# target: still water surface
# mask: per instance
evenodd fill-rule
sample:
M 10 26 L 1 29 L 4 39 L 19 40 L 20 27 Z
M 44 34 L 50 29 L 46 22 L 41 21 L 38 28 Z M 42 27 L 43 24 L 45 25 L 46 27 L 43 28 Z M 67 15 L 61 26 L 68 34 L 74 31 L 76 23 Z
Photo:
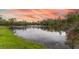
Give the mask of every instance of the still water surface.
M 33 27 L 28 27 L 28 26 L 24 28 L 18 28 L 14 29 L 15 36 L 16 34 L 18 36 L 32 41 L 35 42 L 42 44 L 47 48 L 53 48 L 54 49 L 61 48 L 59 49 L 64 48 L 68 48 L 70 47 L 66 44 L 67 42 L 67 36 L 66 32 L 61 30 L 62 31 L 56 31 L 53 29 L 49 30 L 51 29 L 44 27 L 35 27 L 37 26 Z

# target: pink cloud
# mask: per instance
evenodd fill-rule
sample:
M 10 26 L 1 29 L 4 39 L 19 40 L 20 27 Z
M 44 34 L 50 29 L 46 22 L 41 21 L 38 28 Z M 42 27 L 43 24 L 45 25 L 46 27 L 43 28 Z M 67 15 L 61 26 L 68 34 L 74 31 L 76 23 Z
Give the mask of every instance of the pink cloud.
M 64 15 L 65 15 L 69 13 L 69 12 L 73 12 L 73 10 L 71 8 L 70 10 L 66 9 L 9 9 L 8 12 L 2 13 L 0 14 L 5 16 L 8 17 L 6 16 L 10 17 L 14 17 L 19 20 L 23 20 L 32 21 L 40 21 L 44 19 L 51 18 L 58 18 L 60 16 L 62 18 L 64 18 L 63 14 Z

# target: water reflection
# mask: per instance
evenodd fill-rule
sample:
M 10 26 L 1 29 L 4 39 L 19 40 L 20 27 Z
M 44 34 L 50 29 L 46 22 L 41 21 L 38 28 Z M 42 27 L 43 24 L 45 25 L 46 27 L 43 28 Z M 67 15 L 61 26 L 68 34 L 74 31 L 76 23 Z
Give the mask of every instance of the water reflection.
M 67 44 L 66 45 L 67 41 L 67 36 L 65 31 L 57 31 L 47 27 L 43 27 L 37 26 L 39 27 L 32 27 L 28 26 L 23 28 L 19 27 L 15 28 L 17 29 L 14 28 L 15 35 L 22 37 L 26 39 L 33 40 L 31 41 L 35 42 L 43 44 L 46 48 L 69 48 Z

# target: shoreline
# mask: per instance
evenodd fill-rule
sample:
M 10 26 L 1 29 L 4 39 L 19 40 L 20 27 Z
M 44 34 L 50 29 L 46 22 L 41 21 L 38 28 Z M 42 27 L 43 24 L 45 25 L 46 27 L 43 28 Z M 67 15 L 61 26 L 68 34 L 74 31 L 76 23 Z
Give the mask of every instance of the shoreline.
M 45 48 L 40 44 L 31 42 L 31 41 L 23 39 L 23 38 L 16 36 L 14 34 L 9 28 L 8 30 L 8 26 L 0 26 L 0 48 L 2 49 L 6 48 L 4 49 L 40 49 Z

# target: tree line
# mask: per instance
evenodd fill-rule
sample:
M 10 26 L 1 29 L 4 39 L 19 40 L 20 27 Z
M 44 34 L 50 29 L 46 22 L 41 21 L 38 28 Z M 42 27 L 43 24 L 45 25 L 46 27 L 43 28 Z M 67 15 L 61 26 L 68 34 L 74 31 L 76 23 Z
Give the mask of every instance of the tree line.
M 2 18 L 1 16 L 0 18 L 0 25 L 5 25 L 6 26 L 13 25 L 11 26 L 16 25 L 20 26 L 23 25 L 23 26 L 30 25 L 38 25 L 51 26 L 60 26 L 58 27 L 67 26 L 75 25 L 73 24 L 79 25 L 79 13 L 77 11 L 74 13 L 70 13 L 65 16 L 64 17 L 66 18 L 62 19 L 60 17 L 57 19 L 49 19 L 41 21 L 35 22 L 26 22 L 25 20 L 21 21 L 17 21 L 17 19 L 15 18 L 11 18 L 7 20 Z

